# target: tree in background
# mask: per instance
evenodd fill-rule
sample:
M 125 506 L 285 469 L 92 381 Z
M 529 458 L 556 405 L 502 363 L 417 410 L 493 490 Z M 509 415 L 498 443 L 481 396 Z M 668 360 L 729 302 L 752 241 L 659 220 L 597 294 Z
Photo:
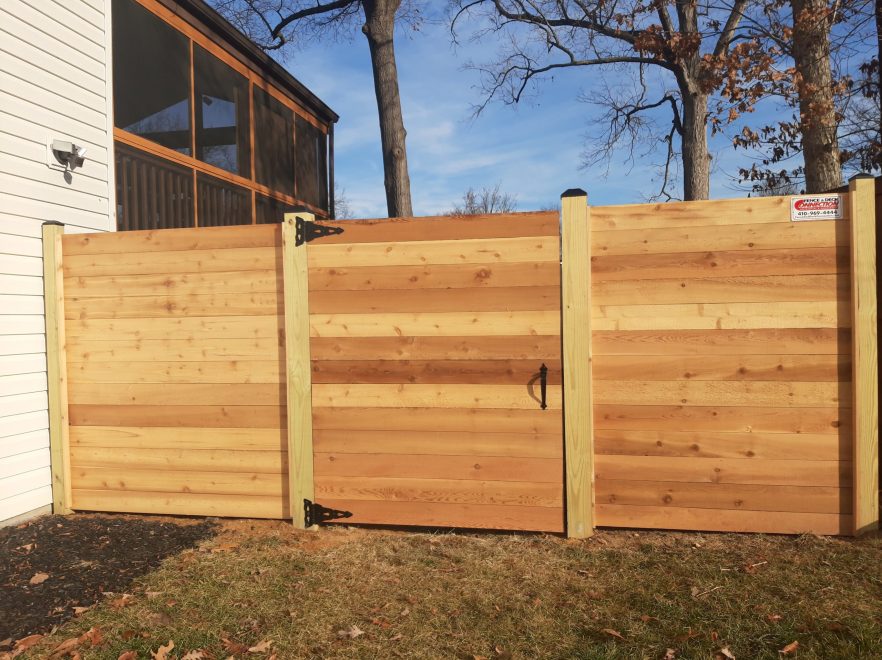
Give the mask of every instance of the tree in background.
M 369 46 L 379 118 L 384 169 L 384 182 L 389 216 L 413 216 L 406 148 L 406 133 L 403 120 L 394 47 L 394 34 L 397 21 L 418 29 L 421 17 L 417 0 L 336 0 L 326 2 L 305 0 L 213 0 L 214 6 L 248 36 L 266 50 L 279 50 L 319 35 L 342 36 L 350 33 L 359 22 Z
M 334 190 L 333 193 L 334 203 L 335 219 L 344 220 L 354 219 L 355 216 L 349 199 L 344 188 L 340 187 L 335 180 Z
M 485 99 L 478 111 L 497 96 L 507 103 L 518 103 L 534 81 L 564 68 L 585 67 L 619 71 L 626 66 L 636 71 L 636 84 L 631 91 L 612 90 L 593 99 L 607 109 L 608 131 L 591 145 L 585 159 L 585 166 L 609 159 L 615 148 L 625 145 L 633 160 L 637 148 L 653 149 L 660 139 L 664 146 L 661 190 L 655 197 L 671 197 L 672 167 L 682 165 L 683 199 L 708 199 L 711 159 L 708 150 L 708 122 L 710 97 L 725 85 L 736 83 L 763 59 L 757 41 L 742 37 L 738 29 L 749 3 L 745 0 L 702 1 L 626 0 L 615 2 L 576 0 L 460 0 L 453 21 L 454 35 L 457 22 L 464 14 L 481 13 L 490 26 L 476 34 L 479 39 L 487 33 L 506 33 L 506 50 L 496 62 L 477 67 L 484 75 Z M 670 127 L 660 135 L 646 114 L 661 108 L 670 109 Z
M 757 72 L 753 84 L 763 86 L 769 95 L 781 99 L 785 106 L 795 109 L 793 115 L 756 128 L 746 125 L 733 140 L 735 146 L 754 150 L 758 155 L 756 163 L 739 169 L 740 180 L 750 182 L 755 192 L 772 191 L 793 186 L 811 193 L 825 192 L 841 185 L 842 169 L 869 171 L 880 168 L 880 132 L 877 3 L 866 0 L 845 0 L 828 5 L 825 0 L 771 0 L 763 6 L 763 12 L 749 20 L 745 30 L 761 40 L 767 52 L 775 52 L 775 65 Z M 802 163 L 794 165 L 793 161 L 801 157 Z M 852 64 L 856 59 L 861 63 L 856 67 Z
M 471 187 L 463 194 L 461 202 L 456 205 L 449 215 L 478 215 L 504 213 L 509 213 L 515 211 L 517 206 L 516 197 L 510 194 L 501 192 L 501 184 L 497 183 L 494 187 L 484 187 L 477 191 Z

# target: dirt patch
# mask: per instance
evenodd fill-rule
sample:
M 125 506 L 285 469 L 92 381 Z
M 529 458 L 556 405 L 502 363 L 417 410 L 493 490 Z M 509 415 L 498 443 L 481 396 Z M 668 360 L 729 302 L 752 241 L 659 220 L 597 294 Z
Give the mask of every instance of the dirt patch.
M 0 529 L 0 586 L 3 596 L 0 600 L 0 640 L 21 638 L 31 634 L 44 633 L 74 616 L 77 608 L 90 607 L 103 598 L 106 592 L 124 593 L 135 578 L 157 568 L 163 559 L 212 536 L 216 527 L 212 522 L 178 521 L 125 516 L 75 515 L 71 516 L 46 516 L 18 526 Z

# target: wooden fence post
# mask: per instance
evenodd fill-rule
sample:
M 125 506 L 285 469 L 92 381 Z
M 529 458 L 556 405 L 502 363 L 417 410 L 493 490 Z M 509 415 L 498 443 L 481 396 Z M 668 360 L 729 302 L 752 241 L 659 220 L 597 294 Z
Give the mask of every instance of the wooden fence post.
M 307 244 L 296 245 L 296 219 L 314 221 L 313 213 L 285 213 L 282 230 L 284 325 L 286 372 L 286 409 L 287 425 L 289 505 L 294 527 L 301 529 L 305 528 L 304 500 L 314 501 L 311 379 Z
M 591 344 L 592 340 L 591 313 L 591 263 L 590 222 L 586 191 L 571 188 L 561 195 L 562 210 L 561 216 L 562 351 L 567 535 L 572 538 L 584 538 L 593 535 L 594 519 L 594 464 Z
M 878 395 L 877 314 L 876 269 L 875 182 L 870 175 L 858 175 L 849 181 L 849 204 L 851 219 L 851 254 L 853 393 L 853 461 L 854 533 L 859 535 L 879 528 L 879 462 Z
M 62 237 L 64 233 L 64 224 L 48 221 L 42 227 L 44 302 L 46 338 L 48 401 L 53 512 L 57 514 L 71 514 L 71 487 L 68 404 L 63 276 L 62 265 Z

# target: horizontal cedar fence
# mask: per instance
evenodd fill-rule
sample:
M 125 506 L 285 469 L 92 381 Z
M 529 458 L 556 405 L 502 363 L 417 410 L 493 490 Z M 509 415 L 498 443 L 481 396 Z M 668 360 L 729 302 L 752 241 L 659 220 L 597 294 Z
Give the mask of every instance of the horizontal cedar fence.
M 567 191 L 562 212 L 340 222 L 343 232 L 300 245 L 294 215 L 282 224 L 68 235 L 59 227 L 45 227 L 53 465 L 56 509 L 287 518 L 304 527 L 303 500 L 319 503 L 344 523 L 540 530 L 585 537 L 596 526 L 851 535 L 878 526 L 878 438 L 873 184 L 858 179 L 841 198 L 842 220 L 792 222 L 789 197 L 590 208 L 582 191 Z

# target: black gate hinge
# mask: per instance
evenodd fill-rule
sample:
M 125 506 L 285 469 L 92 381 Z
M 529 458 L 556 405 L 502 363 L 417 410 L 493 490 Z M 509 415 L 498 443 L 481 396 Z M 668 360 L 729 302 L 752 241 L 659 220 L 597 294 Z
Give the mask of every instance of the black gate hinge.
M 320 504 L 304 498 L 305 526 L 308 528 L 332 520 L 352 517 L 352 512 L 346 511 L 342 511 L 324 507 Z
M 299 246 L 325 236 L 343 234 L 343 227 L 321 225 L 303 219 L 298 217 L 295 224 L 295 246 Z

